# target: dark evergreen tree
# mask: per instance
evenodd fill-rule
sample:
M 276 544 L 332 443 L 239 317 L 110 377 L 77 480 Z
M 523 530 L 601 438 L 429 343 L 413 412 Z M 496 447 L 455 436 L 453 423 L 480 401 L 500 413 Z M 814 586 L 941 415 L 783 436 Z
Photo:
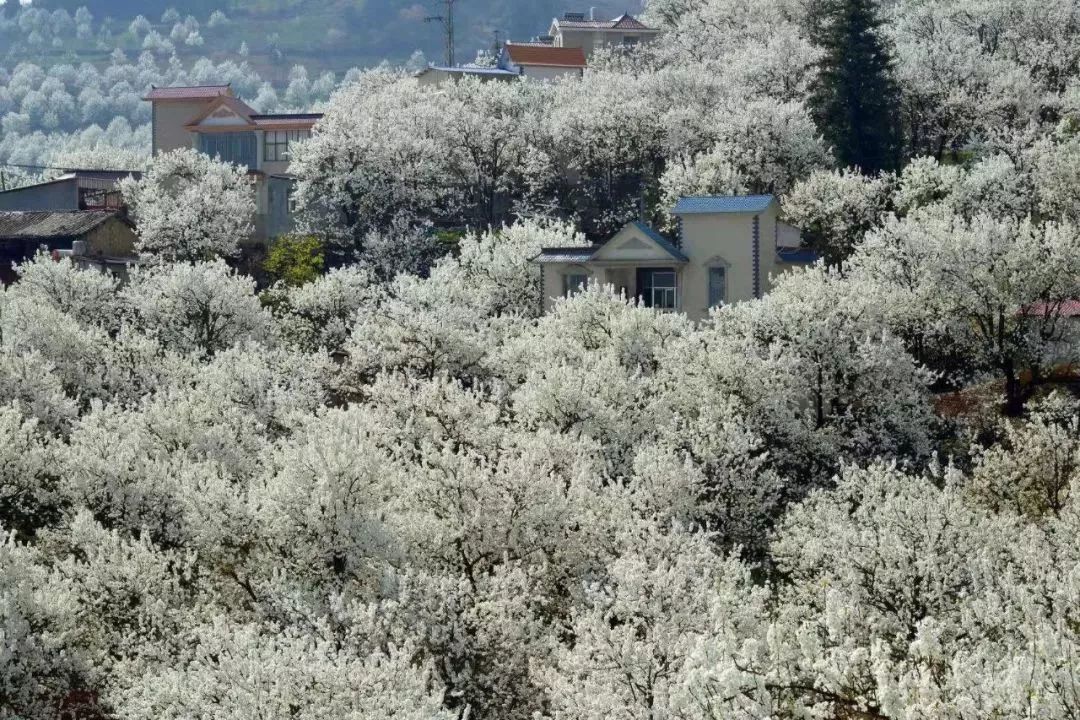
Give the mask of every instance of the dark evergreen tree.
M 843 166 L 856 166 L 866 173 L 897 169 L 900 160 L 899 113 L 898 89 L 892 76 L 892 60 L 888 46 L 880 31 L 881 21 L 877 13 L 876 0 L 826 0 L 819 7 L 814 23 L 815 40 L 824 53 L 811 98 L 811 108 L 825 138 L 833 147 L 837 159 Z

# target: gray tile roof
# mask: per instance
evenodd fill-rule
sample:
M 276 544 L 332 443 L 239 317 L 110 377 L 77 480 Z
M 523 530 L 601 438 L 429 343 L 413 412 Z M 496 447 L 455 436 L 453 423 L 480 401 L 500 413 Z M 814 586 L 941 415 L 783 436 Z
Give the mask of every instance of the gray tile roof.
M 610 20 L 589 19 L 582 17 L 581 19 L 564 17 L 555 19 L 554 23 L 563 28 L 572 29 L 615 30 L 630 30 L 653 31 L 653 29 L 645 25 L 632 15 L 626 14 Z
M 768 208 L 774 201 L 774 195 L 749 195 L 747 196 L 722 196 L 688 197 L 680 198 L 672 212 L 673 215 L 728 213 L 759 213 Z
M 540 254 L 533 258 L 531 261 L 544 264 L 581 263 L 588 262 L 594 254 L 601 246 L 586 246 L 580 247 L 543 248 Z
M 77 238 L 89 232 L 118 214 L 114 211 L 8 211 L 0 213 L 0 240 L 40 241 L 71 238 Z

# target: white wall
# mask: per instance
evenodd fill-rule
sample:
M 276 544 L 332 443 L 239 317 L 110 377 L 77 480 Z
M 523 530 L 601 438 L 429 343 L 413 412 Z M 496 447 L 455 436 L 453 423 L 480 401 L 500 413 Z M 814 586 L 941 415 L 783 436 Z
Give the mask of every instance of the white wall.
M 583 71 L 579 68 L 554 67 L 539 66 L 529 66 L 524 68 L 524 75 L 530 78 L 540 80 L 556 80 L 565 76 L 580 77 Z

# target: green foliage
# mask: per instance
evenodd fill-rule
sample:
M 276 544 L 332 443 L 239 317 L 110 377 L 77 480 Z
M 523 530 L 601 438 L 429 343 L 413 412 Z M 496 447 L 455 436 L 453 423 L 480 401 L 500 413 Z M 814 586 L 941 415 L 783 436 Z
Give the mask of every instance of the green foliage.
M 468 233 L 462 229 L 445 229 L 435 231 L 435 236 L 437 243 L 451 253 L 456 253 L 461 241 Z
M 897 169 L 900 162 L 900 141 L 898 128 L 899 90 L 892 76 L 892 60 L 890 51 L 880 32 L 881 21 L 873 0 L 826 0 L 816 24 L 815 41 L 824 51 L 819 75 L 810 99 L 815 118 L 827 142 L 832 146 L 841 166 L 855 166 L 867 173 Z
M 271 247 L 263 268 L 275 279 L 282 281 L 287 285 L 295 287 L 303 285 L 314 280 L 322 273 L 325 263 L 325 255 L 323 243 L 317 238 L 312 236 L 297 236 L 289 235 L 278 238 Z

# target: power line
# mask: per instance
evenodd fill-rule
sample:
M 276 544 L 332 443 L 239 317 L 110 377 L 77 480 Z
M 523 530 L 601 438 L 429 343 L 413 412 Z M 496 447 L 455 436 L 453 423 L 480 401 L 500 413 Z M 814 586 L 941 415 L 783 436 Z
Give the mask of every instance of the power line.
M 55 170 L 67 173 L 74 173 L 83 172 L 92 173 L 96 172 L 109 173 L 123 173 L 134 174 L 141 171 L 129 170 L 98 170 L 71 168 L 52 166 L 6 163 L 0 162 L 0 192 L 7 191 L 7 178 L 4 174 L 2 168 L 6 167 L 27 170 Z
M 68 168 L 64 168 L 51 166 L 33 165 L 10 163 L 0 163 L 0 166 L 17 168 L 21 169 L 38 170 L 57 170 L 68 171 Z
M 57 170 L 67 172 L 96 172 L 119 173 L 135 173 L 141 171 L 124 169 L 100 169 L 78 168 L 51 166 L 21 164 L 0 162 L 0 167 L 10 167 L 22 169 L 39 170 Z
M 440 22 L 444 28 L 446 40 L 446 63 L 448 67 L 455 67 L 455 38 L 454 15 L 454 6 L 457 0 L 442 0 L 446 8 L 444 14 L 426 17 L 424 22 Z

